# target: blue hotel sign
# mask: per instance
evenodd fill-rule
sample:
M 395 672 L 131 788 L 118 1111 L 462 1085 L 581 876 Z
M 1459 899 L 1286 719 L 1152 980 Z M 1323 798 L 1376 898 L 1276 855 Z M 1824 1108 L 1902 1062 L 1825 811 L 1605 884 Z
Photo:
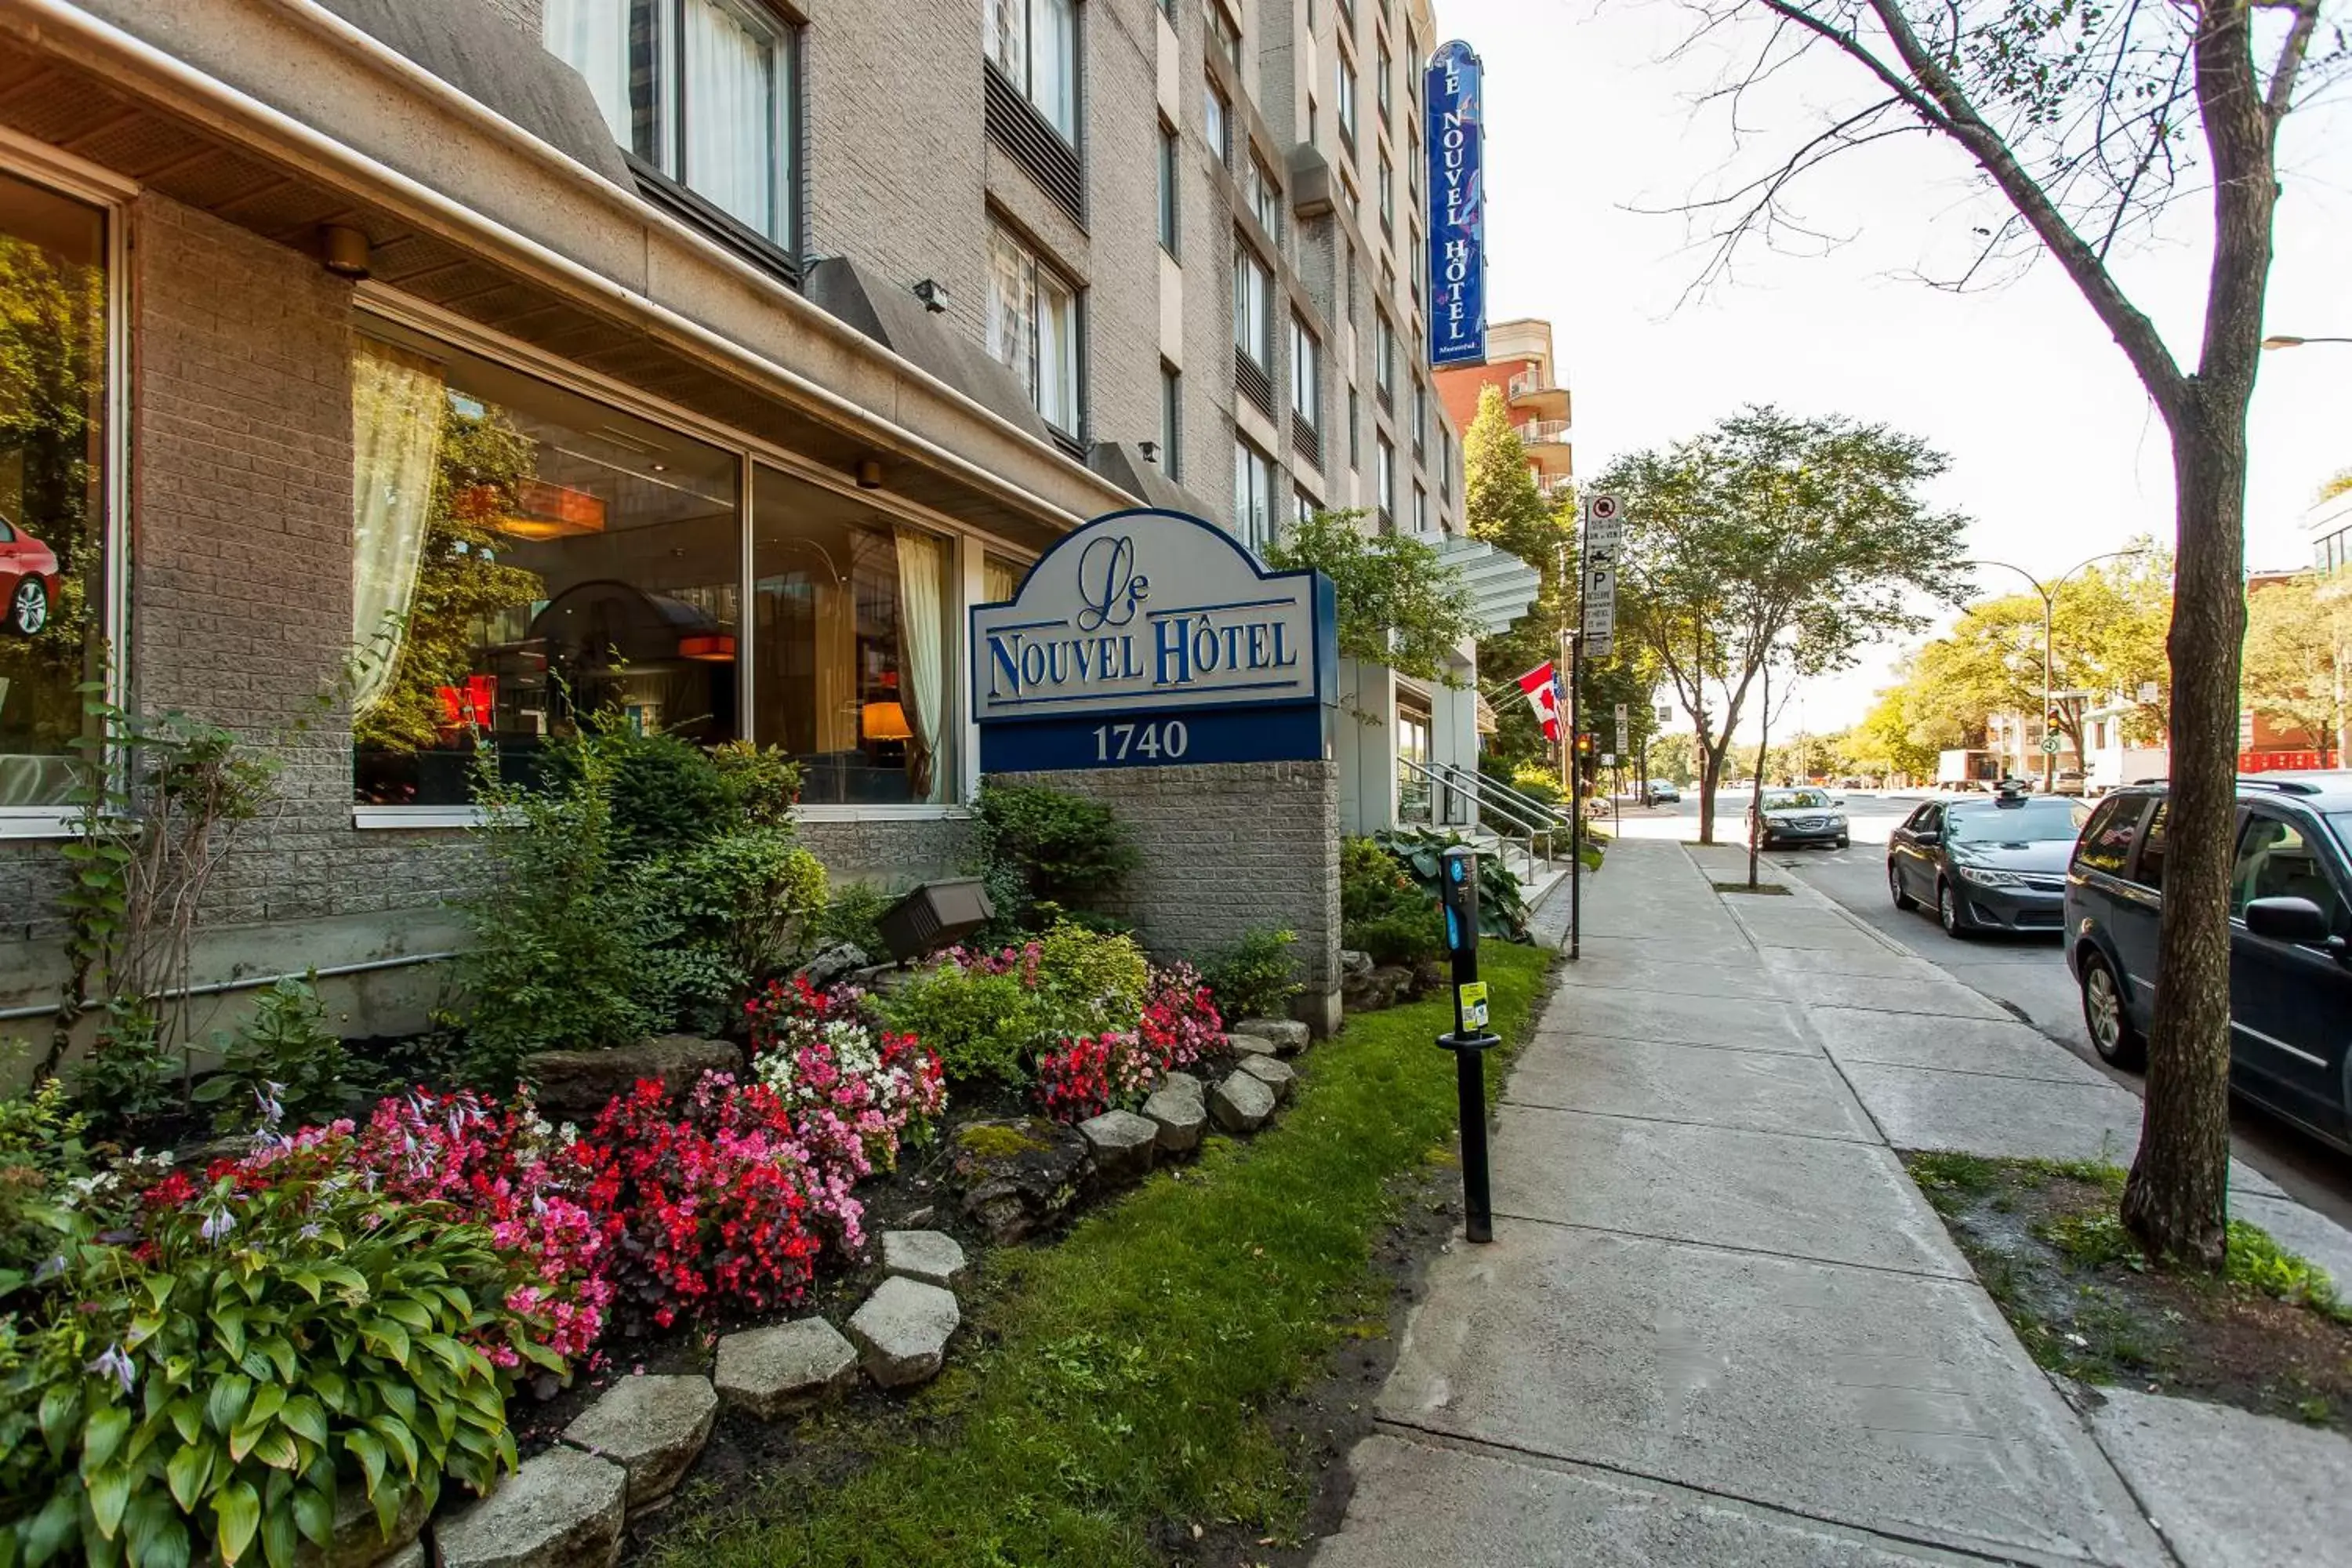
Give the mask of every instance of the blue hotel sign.
M 1318 759 L 1326 757 L 1328 700 L 1336 667 L 1336 614 L 1330 581 L 1313 572 L 1268 573 L 1227 531 L 1186 514 L 1145 509 L 1100 516 L 1059 541 L 1034 564 L 1012 600 L 971 610 L 971 698 L 984 773 Z
M 1428 267 L 1433 301 L 1431 362 L 1434 366 L 1482 363 L 1486 358 L 1482 68 L 1478 56 L 1458 39 L 1440 47 L 1426 68 L 1424 100 L 1431 211 L 1428 230 Z

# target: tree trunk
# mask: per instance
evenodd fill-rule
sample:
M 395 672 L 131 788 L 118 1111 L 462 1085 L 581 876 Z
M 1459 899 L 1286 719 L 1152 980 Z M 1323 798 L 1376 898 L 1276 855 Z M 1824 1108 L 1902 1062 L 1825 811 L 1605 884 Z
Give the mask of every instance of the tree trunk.
M 1697 744 L 1700 775 L 1699 844 L 1712 846 L 1716 841 L 1714 834 L 1717 811 L 1717 795 L 1729 744 L 1728 735 L 1720 746 L 1713 744 L 1703 730 L 1698 732 Z
M 2174 609 L 2167 644 L 2173 678 L 2170 714 L 2172 738 L 2162 910 L 2141 1140 L 2122 1203 L 2122 1218 L 2153 1259 L 2217 1270 L 2224 1258 L 2229 1135 L 2231 929 L 2228 918 L 2234 846 L 2240 664 L 2244 626 L 2242 512 L 2246 467 L 2242 410 L 2213 417 L 2200 397 L 2174 432 L 2179 547 Z

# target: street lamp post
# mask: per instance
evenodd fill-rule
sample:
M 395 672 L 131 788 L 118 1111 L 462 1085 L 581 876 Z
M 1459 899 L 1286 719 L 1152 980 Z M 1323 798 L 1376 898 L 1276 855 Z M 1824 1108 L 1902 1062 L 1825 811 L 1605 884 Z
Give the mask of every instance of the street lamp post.
M 2053 688 L 2054 603 L 2059 592 L 2072 576 L 2090 566 L 2105 560 L 2146 553 L 2146 546 L 2105 552 L 2086 559 L 2045 584 L 2023 568 L 2004 561 L 1968 560 L 1961 564 L 1997 567 L 2014 572 L 2027 580 L 2044 605 L 2042 709 L 2044 720 L 2043 794 L 2053 793 L 2056 752 L 2048 746 Z

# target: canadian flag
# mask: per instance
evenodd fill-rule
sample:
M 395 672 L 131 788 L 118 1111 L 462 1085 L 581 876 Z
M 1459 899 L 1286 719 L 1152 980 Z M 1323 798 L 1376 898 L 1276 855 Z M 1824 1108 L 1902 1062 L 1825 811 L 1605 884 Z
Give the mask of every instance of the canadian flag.
M 1548 741 L 1558 741 L 1560 732 L 1559 692 L 1554 662 L 1548 661 L 1517 679 L 1517 683 L 1540 723 L 1543 734 Z

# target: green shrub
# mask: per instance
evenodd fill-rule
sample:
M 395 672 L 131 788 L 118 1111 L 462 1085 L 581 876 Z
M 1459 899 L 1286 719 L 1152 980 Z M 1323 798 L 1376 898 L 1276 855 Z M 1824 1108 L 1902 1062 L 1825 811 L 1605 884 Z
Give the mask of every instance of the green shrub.
M 777 827 L 790 826 L 803 784 L 800 766 L 776 747 L 762 748 L 749 741 L 735 741 L 716 747 L 707 754 L 720 776 L 733 813 L 744 826 Z
M 673 931 L 657 957 L 658 993 L 688 1026 L 706 1034 L 734 1023 L 743 1000 L 803 946 L 826 896 L 822 863 L 798 843 L 789 826 L 741 826 L 650 861 L 637 873 L 656 925 Z
M 1083 910 L 1101 896 L 1117 889 L 1139 863 L 1139 854 L 1108 806 L 1045 786 L 1003 784 L 983 782 L 977 803 L 978 839 L 984 876 L 1000 916 L 1026 929 L 1032 905 L 1047 901 L 1068 910 Z
M 1481 854 L 1477 858 L 1481 935 L 1526 942 L 1529 914 L 1520 881 L 1497 855 Z M 1391 854 L 1433 902 L 1439 899 L 1444 849 L 1470 844 L 1465 837 L 1449 830 L 1415 826 L 1376 834 L 1375 842 Z
M 1150 979 L 1147 956 L 1130 936 L 1097 931 L 1066 920 L 1045 933 L 1039 943 L 1038 988 L 1047 1005 L 1048 1026 L 1057 1037 L 1113 1030 L 1130 1031 L 1140 1016 Z
M 879 928 L 880 918 L 897 900 L 874 883 L 852 882 L 834 889 L 816 922 L 814 944 L 819 948 L 849 942 L 877 961 L 886 952 Z
M 739 801 L 727 774 L 707 751 L 688 740 L 668 731 L 638 732 L 604 714 L 588 721 L 581 750 L 596 752 L 610 793 L 615 856 L 625 862 L 677 853 L 736 825 L 742 818 Z
M 85 1210 L 52 1209 L 52 1243 L 63 1263 L 13 1317 L 0 1321 L 0 1562 L 184 1564 L 196 1561 L 292 1563 L 300 1539 L 323 1547 L 331 1539 L 339 1481 L 360 1481 L 385 1530 L 413 1496 L 429 1509 L 447 1477 L 481 1491 L 517 1459 L 504 1409 L 510 1379 L 485 1352 L 562 1369 L 502 1305 L 518 1277 L 492 1250 L 487 1232 L 438 1205 L 408 1205 L 364 1188 L 326 1151 L 305 1149 L 278 1161 L 268 1184 L 230 1195 L 231 1182 L 149 1218 L 139 1253 L 97 1239 L 99 1222 Z
M 1301 990 L 1291 950 L 1297 939 L 1290 930 L 1254 929 L 1204 967 L 1203 977 L 1215 1000 L 1220 1014 L 1228 1019 L 1287 1016 L 1289 1001 Z
M 1047 1004 L 1016 970 L 998 974 L 944 963 L 879 1000 L 883 1021 L 892 1029 L 911 1033 L 938 1054 L 950 1083 L 992 1082 L 1011 1086 L 1025 1081 L 1028 1062 L 1041 1044 L 1050 1042 Z
M 222 1131 L 236 1131 L 282 1120 L 293 1126 L 327 1121 L 340 1113 L 365 1086 L 340 1036 L 326 1025 L 326 1009 L 315 992 L 315 974 L 305 979 L 285 978 L 263 993 L 252 1019 L 233 1037 L 223 1036 L 221 1068 L 194 1087 L 194 1100 L 215 1105 L 215 1123 Z
M 1370 837 L 1351 837 L 1342 840 L 1340 856 L 1342 946 L 1370 954 L 1375 963 L 1412 966 L 1436 960 L 1444 954 L 1442 919 L 1434 899 L 1422 889 L 1392 857 Z
M 48 1206 L 51 1194 L 65 1184 L 89 1175 L 91 1164 L 83 1140 L 91 1118 L 76 1110 L 63 1082 L 52 1077 L 24 1097 L 0 1100 L 0 1302 L 6 1302 L 29 1279 L 32 1272 L 56 1253 L 58 1241 Z M 0 1373 L 6 1369 L 7 1315 L 0 1312 Z

